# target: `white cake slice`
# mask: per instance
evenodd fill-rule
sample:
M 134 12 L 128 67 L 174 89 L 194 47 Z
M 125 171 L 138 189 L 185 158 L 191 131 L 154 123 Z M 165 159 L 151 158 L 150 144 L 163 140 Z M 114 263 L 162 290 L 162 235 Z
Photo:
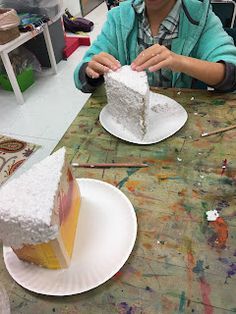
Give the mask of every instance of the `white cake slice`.
M 20 259 L 50 268 L 61 268 L 68 267 L 72 255 L 80 204 L 80 195 L 79 188 L 66 161 L 66 151 L 64 147 L 35 165 L 25 173 L 5 184 L 0 190 L 0 238 L 5 246 L 11 246 L 16 254 Z
M 146 72 L 141 72 L 133 71 L 130 66 L 124 66 L 116 71 L 111 71 L 105 75 L 105 85 L 107 96 L 107 101 L 108 105 L 107 108 L 112 117 L 125 128 L 133 134 L 138 139 L 142 140 L 147 132 L 149 116 L 149 87 Z

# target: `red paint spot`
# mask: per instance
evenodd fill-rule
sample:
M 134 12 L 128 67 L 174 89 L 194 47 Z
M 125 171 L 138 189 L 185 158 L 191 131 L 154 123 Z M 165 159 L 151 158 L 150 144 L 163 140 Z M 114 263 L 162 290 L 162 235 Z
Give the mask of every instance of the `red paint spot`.
M 162 216 L 160 219 L 163 221 L 170 221 L 172 219 L 172 215 L 164 215 L 166 216 Z
M 152 247 L 152 245 L 148 243 L 144 243 L 143 246 L 147 249 L 151 249 Z
M 61 225 L 63 221 L 67 220 L 67 218 L 69 215 L 73 198 L 74 180 L 71 172 L 69 168 L 67 171 L 67 186 L 68 190 L 66 191 L 62 189 L 60 191 L 58 195 L 59 201 L 59 213 L 60 225 Z
M 182 212 L 186 210 L 185 209 L 182 204 L 181 202 L 179 202 L 175 203 L 172 207 L 173 212 L 174 211 L 178 211 Z
M 136 189 L 139 184 L 139 181 L 129 180 L 126 184 L 126 188 L 131 192 L 135 192 Z
M 215 245 L 220 248 L 224 248 L 226 246 L 226 242 L 228 238 L 228 226 L 227 224 L 222 217 L 218 217 L 215 221 L 209 223 L 210 225 L 214 230 L 216 232 L 217 238 L 215 241 Z
M 131 186 L 129 188 L 128 186 L 128 190 L 131 192 L 134 192 L 135 190 L 135 188 Z
M 189 250 L 187 254 L 187 271 L 188 287 L 188 298 L 190 299 L 192 295 L 192 288 L 193 276 L 193 272 L 192 270 L 195 264 L 194 256 L 193 255 L 191 251 Z
M 113 279 L 114 277 L 114 280 L 120 280 L 120 279 L 123 274 L 123 272 L 119 271 L 114 275 Z
M 202 300 L 204 307 L 204 314 L 213 314 L 213 308 L 211 304 L 210 303 L 210 294 L 211 290 L 210 286 L 206 281 L 204 277 L 201 277 L 200 280 L 200 286 L 202 298 Z

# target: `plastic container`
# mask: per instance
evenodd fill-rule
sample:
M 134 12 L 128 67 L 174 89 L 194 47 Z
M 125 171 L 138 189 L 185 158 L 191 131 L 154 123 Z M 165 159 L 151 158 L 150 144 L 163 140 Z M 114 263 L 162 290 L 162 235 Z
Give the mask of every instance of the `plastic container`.
M 23 92 L 32 85 L 35 81 L 34 73 L 32 68 L 26 68 L 21 74 L 17 75 L 17 80 L 20 88 L 22 92 Z M 12 87 L 7 75 L 6 74 L 2 74 L 1 76 L 0 74 L 0 84 L 4 90 L 11 91 L 13 91 Z

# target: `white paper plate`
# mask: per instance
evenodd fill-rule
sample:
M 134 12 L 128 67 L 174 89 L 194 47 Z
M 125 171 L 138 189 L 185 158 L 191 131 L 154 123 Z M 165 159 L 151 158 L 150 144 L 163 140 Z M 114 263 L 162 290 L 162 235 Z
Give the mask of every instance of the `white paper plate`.
M 108 111 L 106 106 L 101 110 L 100 115 L 100 122 L 104 128 L 110 133 L 115 136 L 123 140 L 134 143 L 143 145 L 146 144 L 152 144 L 161 141 L 177 132 L 185 123 L 188 117 L 186 110 L 178 103 L 174 100 L 164 95 L 159 94 L 150 92 L 150 100 L 151 104 L 150 115 L 150 123 L 148 131 L 143 140 L 135 137 L 130 131 L 126 129 L 113 118 Z
M 107 183 L 98 180 L 88 179 L 78 179 L 79 184 L 82 196 L 82 202 L 79 219 L 77 237 L 71 265 L 68 269 L 58 270 L 49 270 L 35 265 L 20 261 L 10 247 L 4 247 L 3 250 L 6 267 L 11 276 L 18 284 L 27 289 L 40 294 L 59 296 L 76 294 L 84 292 L 100 285 L 115 275 L 124 264 L 128 258 L 133 248 L 136 239 L 137 231 L 137 221 L 134 209 L 128 198 L 119 190 L 115 187 Z

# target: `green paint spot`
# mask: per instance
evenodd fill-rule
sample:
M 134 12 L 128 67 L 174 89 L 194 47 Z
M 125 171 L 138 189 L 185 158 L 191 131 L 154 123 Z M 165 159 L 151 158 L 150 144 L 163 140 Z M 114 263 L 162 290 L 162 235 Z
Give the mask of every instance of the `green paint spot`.
M 219 180 L 220 184 L 224 184 L 232 186 L 233 184 L 233 183 L 232 179 L 225 177 L 224 178 L 220 178 Z
M 120 181 L 117 185 L 118 189 L 121 189 L 127 181 L 128 181 L 129 177 L 126 177 Z
M 186 298 L 185 293 L 183 290 L 182 292 L 179 298 L 180 298 L 179 307 L 179 313 L 183 313 L 185 309 L 186 302 Z
M 139 168 L 132 168 L 128 170 L 127 171 L 128 176 L 127 176 L 120 181 L 117 185 L 118 188 L 121 189 L 129 179 L 129 177 L 139 170 Z
M 204 272 L 203 263 L 205 263 L 201 260 L 198 260 L 196 266 L 192 269 L 194 273 L 198 274 L 202 274 Z
M 155 151 L 155 155 L 158 159 L 162 159 L 166 158 L 168 150 L 167 148 L 162 148 L 157 151 Z
M 206 209 L 208 208 L 208 206 L 207 202 L 202 201 L 201 203 L 203 208 Z
M 139 168 L 131 168 L 127 170 L 128 177 L 129 177 L 139 170 Z
M 223 99 L 214 99 L 211 103 L 216 106 L 220 106 L 225 104 L 225 100 Z
M 185 204 L 183 204 L 183 206 L 185 209 L 187 213 L 189 213 L 194 209 L 191 205 Z
M 179 176 L 175 176 L 177 177 L 169 177 L 166 179 L 171 180 L 179 180 L 183 178 Z

